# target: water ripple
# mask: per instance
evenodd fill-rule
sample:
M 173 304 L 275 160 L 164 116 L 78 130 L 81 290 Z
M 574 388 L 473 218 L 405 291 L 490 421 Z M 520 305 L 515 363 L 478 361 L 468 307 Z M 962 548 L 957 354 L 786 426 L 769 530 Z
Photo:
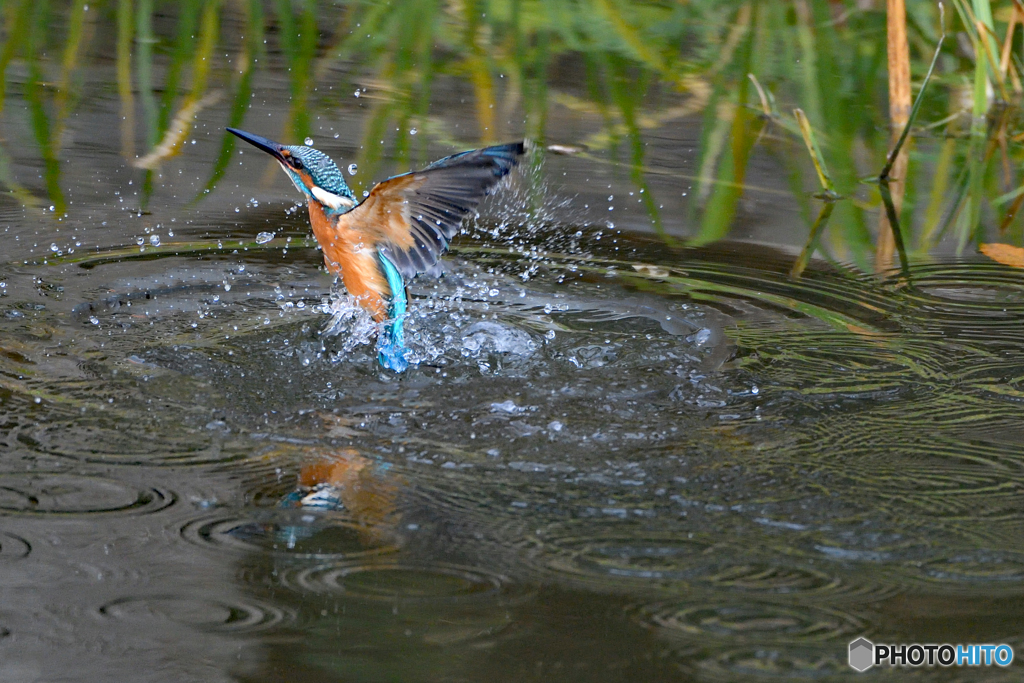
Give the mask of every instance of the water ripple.
M 762 564 L 745 563 L 722 567 L 704 579 L 719 587 L 748 592 L 758 592 L 788 594 L 829 594 L 835 592 L 842 584 L 841 578 L 823 572 L 804 567 L 795 567 L 772 564 Z
M 0 532 L 0 562 L 9 562 L 21 559 L 27 557 L 30 553 L 32 548 L 28 541 L 16 535 L 6 532 Z
M 230 602 L 213 598 L 202 598 L 179 595 L 153 595 L 122 598 L 106 603 L 97 610 L 102 617 L 138 624 L 142 628 L 148 622 L 166 620 L 194 627 L 205 631 L 236 634 L 268 630 L 295 619 L 294 611 L 280 607 L 256 602 Z
M 742 603 L 710 604 L 703 600 L 700 604 L 670 602 L 647 605 L 640 609 L 638 618 L 644 624 L 657 628 L 662 636 L 700 639 L 719 638 L 734 642 L 747 641 L 758 644 L 774 642 L 805 642 L 837 640 L 864 632 L 864 622 L 851 615 L 836 610 L 794 604 L 782 605 L 766 602 L 746 601 Z
M 941 587 L 943 591 L 953 591 L 970 593 L 981 592 L 988 594 L 995 592 L 1011 592 L 1018 595 L 1024 583 L 1024 554 L 1009 551 L 983 550 L 966 550 L 923 562 L 907 563 L 894 572 L 903 579 L 934 587 Z
M 807 646 L 752 647 L 733 649 L 696 662 L 701 680 L 733 682 L 750 678 L 787 679 L 805 679 L 809 680 L 832 679 L 847 675 L 851 671 L 846 661 L 845 646 L 824 649 Z
M 165 421 L 158 425 L 134 420 L 130 424 L 116 419 L 80 417 L 69 421 L 54 420 L 39 424 L 27 425 L 18 430 L 16 437 L 20 444 L 38 452 L 90 463 L 143 464 L 147 466 L 179 466 L 221 463 L 244 458 L 248 448 L 232 448 L 213 430 L 192 430 L 180 425 L 172 429 Z
M 604 580 L 610 577 L 641 580 L 683 580 L 708 575 L 717 557 L 715 543 L 702 539 L 693 539 L 677 532 L 652 532 L 633 528 L 629 529 L 615 528 L 608 529 L 592 528 L 592 535 L 585 533 L 586 527 L 570 524 L 552 526 L 540 531 L 537 536 L 544 549 L 541 555 L 549 571 L 571 576 Z
M 477 568 L 439 563 L 420 564 L 392 563 L 331 563 L 285 573 L 282 582 L 291 588 L 320 593 L 340 594 L 349 597 L 372 600 L 423 602 L 491 599 L 500 595 L 509 582 L 506 577 Z
M 322 524 L 317 523 L 318 517 L 302 510 L 290 511 L 279 511 L 256 518 L 245 518 L 228 516 L 206 517 L 189 521 L 178 530 L 187 541 L 205 547 L 223 551 L 307 559 L 354 559 L 388 554 L 396 551 L 397 547 L 368 532 L 364 526 L 331 516 Z
M 63 473 L 28 473 L 22 474 L 0 474 L 0 511 L 8 513 L 76 515 L 98 513 L 119 513 L 146 514 L 156 512 L 174 504 L 176 497 L 172 492 L 156 488 L 138 489 L 126 483 L 107 478 Z

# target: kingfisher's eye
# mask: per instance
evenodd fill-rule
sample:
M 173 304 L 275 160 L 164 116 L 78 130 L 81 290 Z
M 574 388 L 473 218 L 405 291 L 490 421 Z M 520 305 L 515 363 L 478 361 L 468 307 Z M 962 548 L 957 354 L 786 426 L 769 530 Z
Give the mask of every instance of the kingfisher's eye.
M 292 157 L 291 164 L 296 170 L 300 170 L 304 168 L 302 161 L 296 157 Z

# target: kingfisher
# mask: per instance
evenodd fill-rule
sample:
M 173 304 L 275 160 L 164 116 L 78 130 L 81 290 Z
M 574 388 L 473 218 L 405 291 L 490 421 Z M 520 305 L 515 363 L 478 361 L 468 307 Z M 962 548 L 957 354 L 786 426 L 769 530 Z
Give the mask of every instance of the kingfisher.
M 274 157 L 306 200 L 313 233 L 322 250 L 328 271 L 340 277 L 348 293 L 382 326 L 377 345 L 378 360 L 383 367 L 400 373 L 409 366 L 403 336 L 403 321 L 408 308 L 407 284 L 418 275 L 433 269 L 460 228 L 463 220 L 518 162 L 526 147 L 522 141 L 463 152 L 436 161 L 421 170 L 394 176 L 375 185 L 360 203 L 332 158 L 308 145 L 284 145 L 245 131 L 227 127 L 228 131 Z

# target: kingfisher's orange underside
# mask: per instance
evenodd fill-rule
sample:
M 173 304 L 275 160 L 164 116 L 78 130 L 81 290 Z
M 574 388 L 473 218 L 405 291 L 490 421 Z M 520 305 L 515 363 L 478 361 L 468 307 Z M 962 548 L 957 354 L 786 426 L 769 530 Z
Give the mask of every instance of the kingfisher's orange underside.
M 364 201 L 350 212 L 334 216 L 328 215 L 321 203 L 311 197 L 308 202 L 309 215 L 314 234 L 324 253 L 325 263 L 329 271 L 340 276 L 347 291 L 359 301 L 379 322 L 387 318 L 388 301 L 392 293 L 375 257 L 378 246 L 385 243 L 404 249 L 415 247 L 411 226 L 410 203 L 405 193 L 422 185 L 424 180 L 413 173 L 393 178 L 376 185 Z

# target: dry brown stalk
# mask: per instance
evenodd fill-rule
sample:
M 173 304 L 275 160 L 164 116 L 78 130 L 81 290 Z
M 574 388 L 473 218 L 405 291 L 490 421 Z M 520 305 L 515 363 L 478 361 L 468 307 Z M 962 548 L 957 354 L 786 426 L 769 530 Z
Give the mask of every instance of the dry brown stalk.
M 887 0 L 887 47 L 889 86 L 890 118 L 893 144 L 895 144 L 908 120 L 912 104 L 910 77 L 910 63 L 909 46 L 907 37 L 905 0 Z M 880 213 L 875 266 L 877 272 L 886 271 L 892 267 L 895 245 L 891 227 L 884 211 Z M 908 159 L 906 145 L 901 150 L 892 169 L 890 188 L 898 217 L 904 194 Z

